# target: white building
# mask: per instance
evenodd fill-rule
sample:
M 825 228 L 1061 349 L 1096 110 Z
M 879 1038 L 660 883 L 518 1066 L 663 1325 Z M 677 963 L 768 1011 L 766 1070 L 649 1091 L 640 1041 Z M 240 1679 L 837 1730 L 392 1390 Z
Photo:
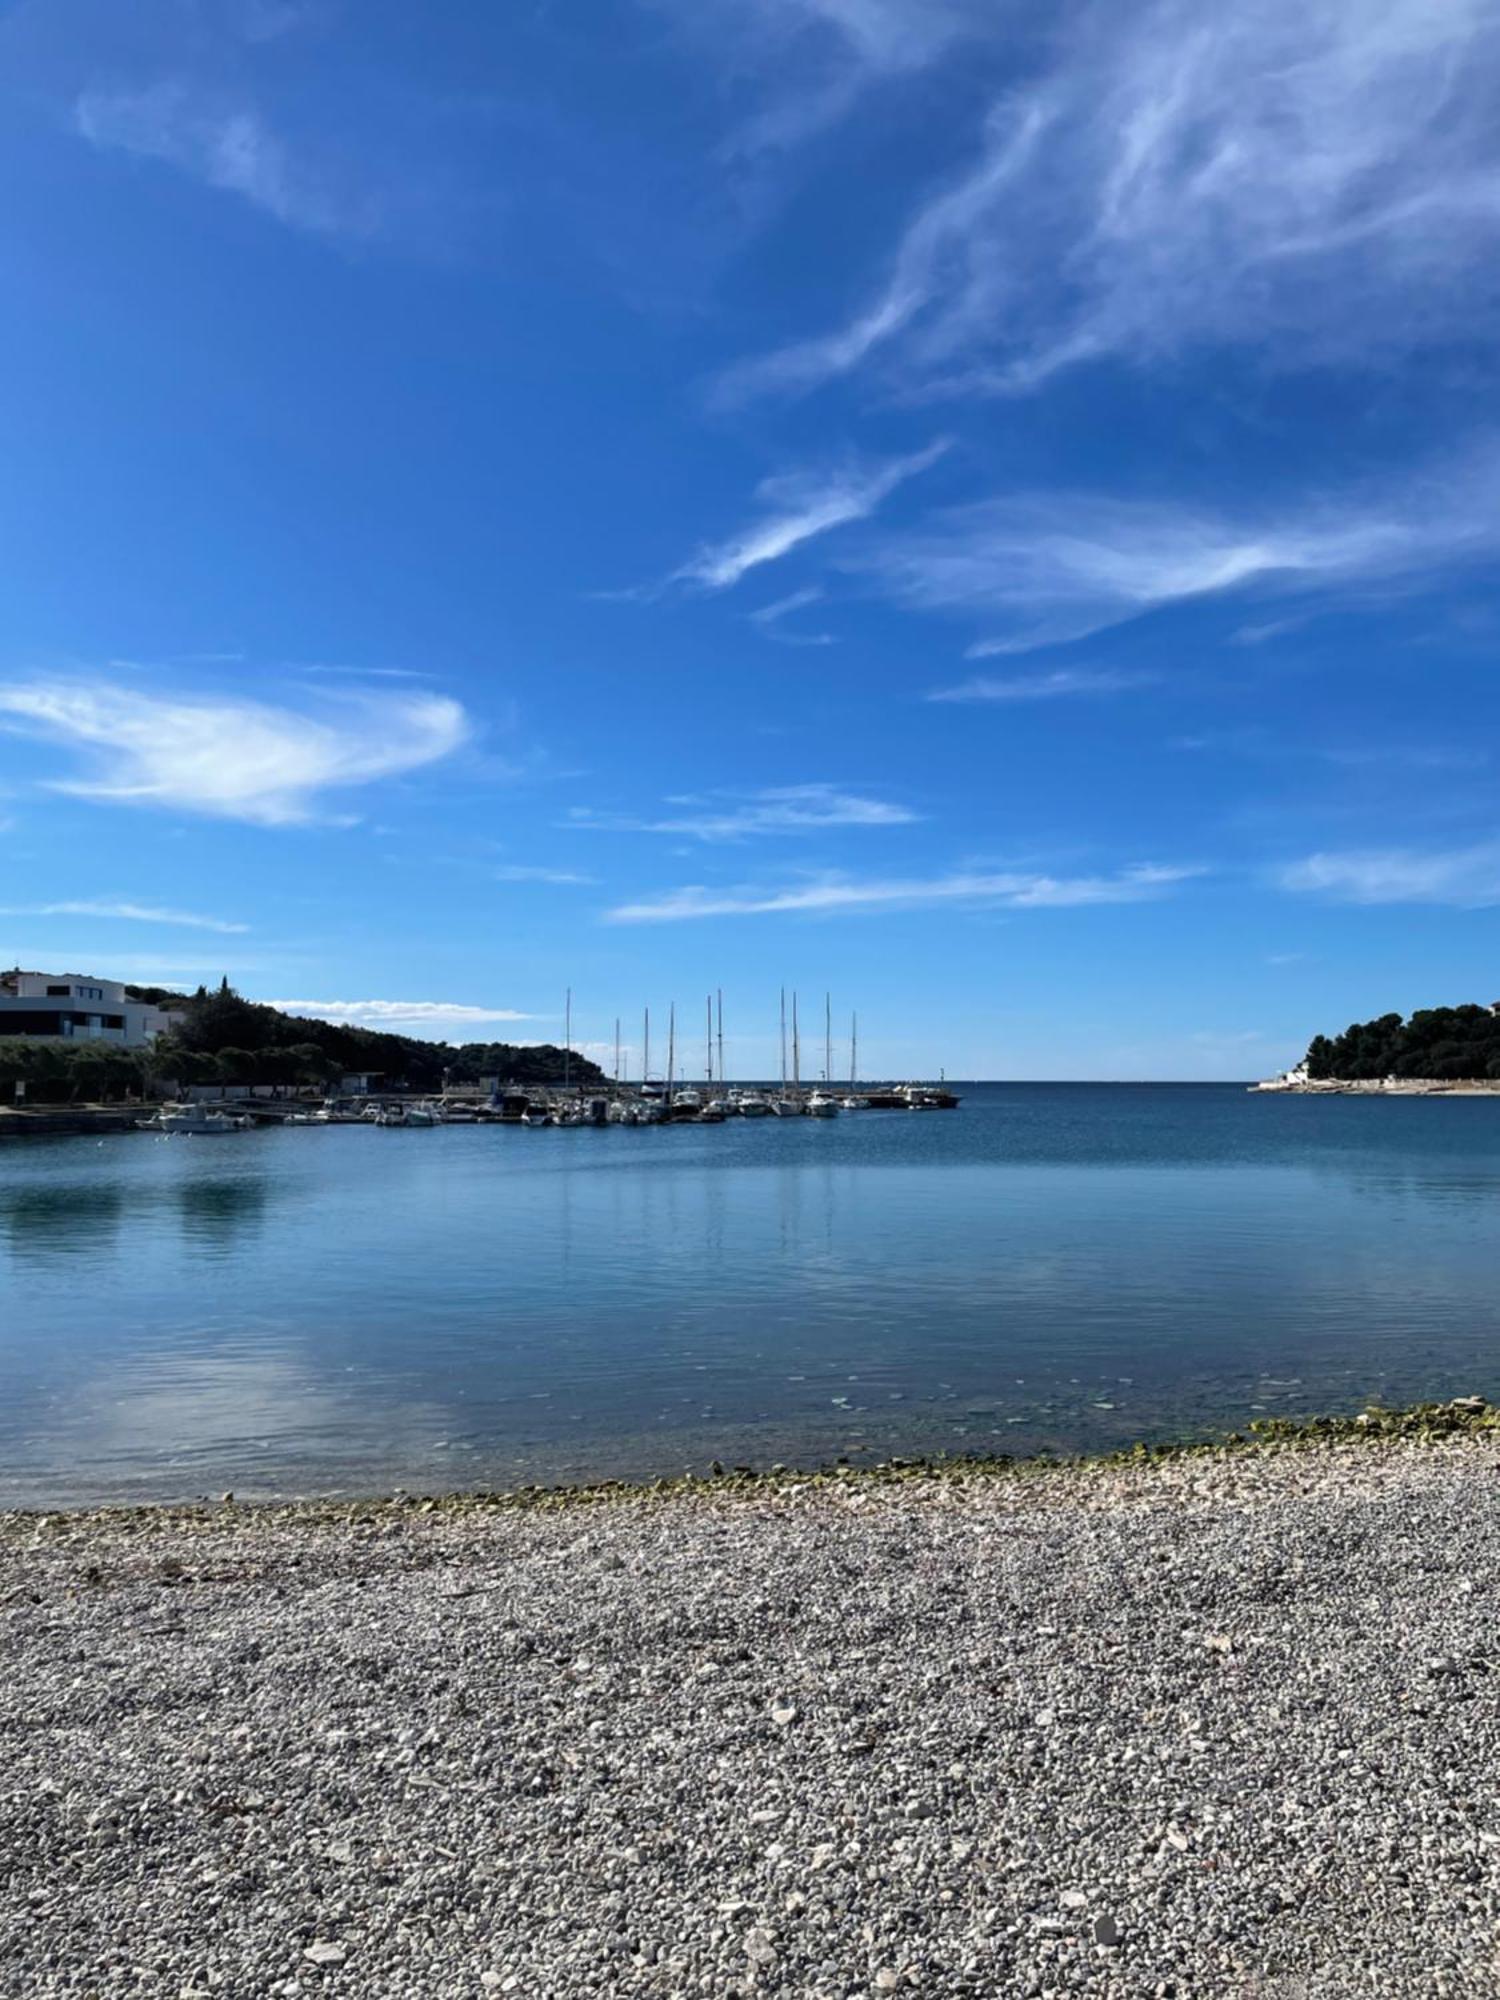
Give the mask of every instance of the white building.
M 0 973 L 0 1038 L 11 1037 L 101 1041 L 119 1047 L 136 1048 L 148 1045 L 171 1025 L 169 1016 L 154 1004 L 128 999 L 123 984 L 92 975 L 19 971 Z

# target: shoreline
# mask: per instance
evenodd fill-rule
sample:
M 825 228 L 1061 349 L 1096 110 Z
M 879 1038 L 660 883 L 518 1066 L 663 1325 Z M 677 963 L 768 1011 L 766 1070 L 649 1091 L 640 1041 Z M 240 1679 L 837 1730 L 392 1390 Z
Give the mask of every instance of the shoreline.
M 979 2000 L 1267 1991 L 1308 2000 L 1494 1992 L 1500 1931 L 1500 1813 L 1482 1776 L 1500 1750 L 1500 1418 L 1462 1399 L 1413 1411 L 1269 1425 L 1254 1438 L 1069 1461 L 951 1462 L 512 1495 L 10 1516 L 0 1526 L 0 1717 L 9 1765 L 0 1798 L 11 1893 L 0 1901 L 0 1990 L 18 1995 L 321 1995 L 719 1996 L 827 2000 L 888 1993 Z
M 806 1489 L 879 1492 L 926 1481 L 957 1485 L 1002 1481 L 1026 1482 L 1207 1459 L 1262 1455 L 1320 1447 L 1432 1443 L 1460 1438 L 1500 1440 L 1500 1405 L 1476 1394 L 1397 1408 L 1370 1405 L 1355 1414 L 1253 1417 L 1240 1429 L 1174 1440 L 1140 1441 L 1096 1452 L 899 1454 L 856 1464 L 843 1457 L 813 1465 L 725 1466 L 652 1477 L 518 1483 L 512 1487 L 391 1488 L 326 1494 L 201 1498 L 0 1507 L 0 1539 L 39 1526 L 93 1525 L 125 1531 L 230 1524 L 236 1521 L 276 1521 L 291 1525 L 346 1525 L 352 1516 L 471 1515 L 552 1512 L 708 1495 L 754 1497 Z

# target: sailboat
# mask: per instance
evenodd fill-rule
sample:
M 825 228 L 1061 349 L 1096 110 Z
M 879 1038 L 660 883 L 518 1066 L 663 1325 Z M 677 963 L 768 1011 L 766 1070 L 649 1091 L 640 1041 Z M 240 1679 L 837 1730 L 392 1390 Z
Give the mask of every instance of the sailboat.
M 783 986 L 780 998 L 780 1038 L 781 1070 L 779 1095 L 770 1101 L 769 1108 L 774 1115 L 781 1117 L 799 1116 L 801 1111 L 800 1103 L 788 1093 L 786 992 Z
M 807 1100 L 805 1110 L 807 1115 L 820 1118 L 830 1118 L 838 1115 L 840 1107 L 838 1100 L 824 1087 L 814 1090 Z M 824 1074 L 825 1084 L 831 1081 L 831 996 L 825 994 L 825 1059 Z
M 869 1108 L 869 1099 L 857 1093 L 857 1014 L 852 1014 L 851 1020 L 850 1063 L 849 1091 L 842 1101 L 843 1108 L 847 1110 L 857 1110 Z

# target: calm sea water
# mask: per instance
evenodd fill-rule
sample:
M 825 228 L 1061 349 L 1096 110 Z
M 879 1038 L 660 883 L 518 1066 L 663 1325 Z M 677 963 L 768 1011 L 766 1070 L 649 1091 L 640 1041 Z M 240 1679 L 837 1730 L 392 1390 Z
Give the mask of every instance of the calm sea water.
M 903 1452 L 1096 1448 L 1243 1422 L 1254 1416 L 1500 1388 L 1500 1101 L 1255 1098 L 1237 1086 L 971 1085 L 959 1112 L 606 1131 L 296 1129 L 221 1139 L 67 1139 L 0 1144 L 0 1505 L 237 1492 L 339 1491 L 671 1472 L 711 1460 L 760 1464 Z

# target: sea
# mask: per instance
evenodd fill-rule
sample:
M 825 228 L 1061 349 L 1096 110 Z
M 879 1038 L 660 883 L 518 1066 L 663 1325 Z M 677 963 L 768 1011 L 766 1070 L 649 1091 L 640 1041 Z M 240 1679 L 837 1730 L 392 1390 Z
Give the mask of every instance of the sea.
M 862 1464 L 895 1455 L 1072 1453 L 1217 1434 L 1262 1418 L 1500 1390 L 1500 1099 L 1253 1096 L 1241 1085 L 975 1083 L 954 1112 L 859 1111 L 834 1119 L 596 1129 L 298 1127 L 201 1138 L 145 1135 L 0 1141 L 0 1507 L 238 1496 L 368 1494 L 664 1476 L 724 1466 Z

